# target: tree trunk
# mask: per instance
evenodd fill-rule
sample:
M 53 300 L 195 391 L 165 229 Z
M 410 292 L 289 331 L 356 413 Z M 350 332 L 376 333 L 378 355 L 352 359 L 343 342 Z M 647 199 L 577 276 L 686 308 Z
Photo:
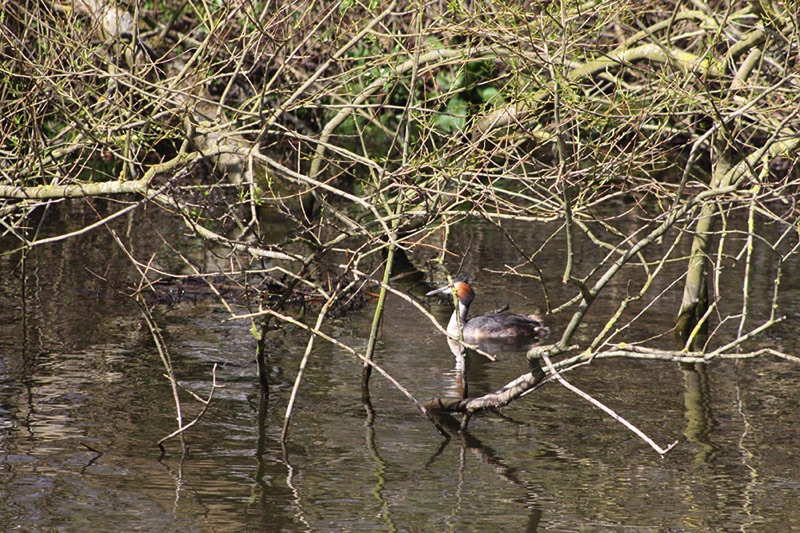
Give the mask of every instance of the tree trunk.
M 697 222 L 692 243 L 682 301 L 676 324 L 676 338 L 681 346 L 693 351 L 702 350 L 708 335 L 708 319 L 705 315 L 709 308 L 708 281 L 710 259 L 709 252 L 719 207 L 716 200 L 712 200 L 702 206 Z M 732 167 L 730 148 L 723 129 L 714 136 L 713 149 L 715 157 L 711 181 L 708 188 L 713 189 L 729 186 L 733 175 L 730 171 Z M 692 335 L 696 327 L 697 331 Z

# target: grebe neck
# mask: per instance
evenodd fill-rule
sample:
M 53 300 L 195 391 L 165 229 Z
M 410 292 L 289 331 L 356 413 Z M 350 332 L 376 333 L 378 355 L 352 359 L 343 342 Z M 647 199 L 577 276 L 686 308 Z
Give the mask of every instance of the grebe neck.
M 448 324 L 447 330 L 449 334 L 458 337 L 460 332 L 460 328 L 464 327 L 468 319 L 469 305 L 459 299 L 458 304 L 458 308 L 454 311 Z

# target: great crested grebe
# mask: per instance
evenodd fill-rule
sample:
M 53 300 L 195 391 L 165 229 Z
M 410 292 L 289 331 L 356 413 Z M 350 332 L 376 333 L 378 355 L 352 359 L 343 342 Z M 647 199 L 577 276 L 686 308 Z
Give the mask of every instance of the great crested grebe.
M 463 339 L 466 343 L 473 344 L 489 341 L 522 341 L 533 342 L 546 338 L 549 334 L 549 330 L 536 315 L 525 315 L 510 313 L 490 313 L 468 319 L 469 308 L 475 297 L 474 291 L 465 277 L 456 277 L 453 282 L 453 286 L 447 286 L 428 292 L 425 296 L 456 293 L 458 298 L 458 308 L 453 312 L 447 328 L 448 333 L 457 338 L 459 334 L 459 322 L 463 329 Z

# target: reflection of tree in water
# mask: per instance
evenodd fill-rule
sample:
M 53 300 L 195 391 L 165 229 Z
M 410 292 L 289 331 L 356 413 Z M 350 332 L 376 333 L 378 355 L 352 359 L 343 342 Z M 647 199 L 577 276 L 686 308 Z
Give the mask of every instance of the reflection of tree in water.
M 689 441 L 697 446 L 695 461 L 702 464 L 708 464 L 712 462 L 719 449 L 709 441 L 709 436 L 716 425 L 711 408 L 711 392 L 708 381 L 707 365 L 702 363 L 682 364 L 681 368 L 684 376 L 685 390 L 684 396 L 685 416 L 687 423 L 684 435 Z

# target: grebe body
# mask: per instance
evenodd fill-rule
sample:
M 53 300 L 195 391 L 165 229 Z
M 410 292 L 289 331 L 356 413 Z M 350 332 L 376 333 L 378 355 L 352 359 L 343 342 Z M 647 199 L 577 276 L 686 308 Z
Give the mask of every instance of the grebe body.
M 449 334 L 455 337 L 459 337 L 459 323 L 462 327 L 463 340 L 470 344 L 477 344 L 489 341 L 535 342 L 549 336 L 549 330 L 536 315 L 524 315 L 512 313 L 490 313 L 469 319 L 468 314 L 470 306 L 475 297 L 474 291 L 467 280 L 462 278 L 456 278 L 452 286 L 447 286 L 428 292 L 427 296 L 456 293 L 458 297 L 458 306 L 451 317 L 447 330 Z

